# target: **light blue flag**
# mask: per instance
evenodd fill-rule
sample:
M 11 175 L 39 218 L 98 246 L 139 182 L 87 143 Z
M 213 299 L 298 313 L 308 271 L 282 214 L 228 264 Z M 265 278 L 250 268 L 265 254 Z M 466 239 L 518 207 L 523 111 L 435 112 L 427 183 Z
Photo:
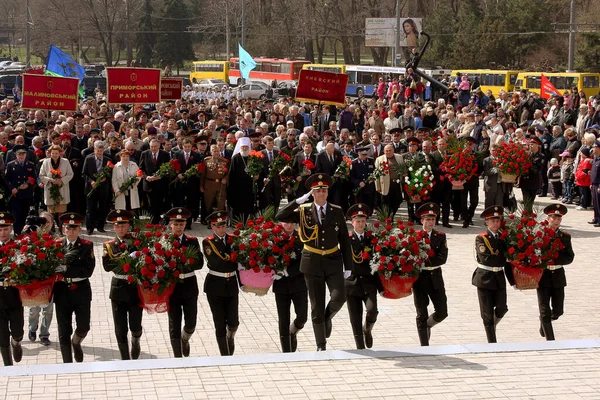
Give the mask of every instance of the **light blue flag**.
M 45 73 L 49 75 L 56 75 L 64 77 L 74 77 L 79 79 L 82 84 L 85 73 L 85 69 L 76 62 L 75 62 L 71 56 L 54 46 L 51 46 L 46 64 L 46 68 Z
M 244 50 L 240 44 L 238 44 L 239 48 L 239 61 L 240 71 L 242 78 L 247 80 L 251 71 L 256 67 L 256 63 L 248 52 Z

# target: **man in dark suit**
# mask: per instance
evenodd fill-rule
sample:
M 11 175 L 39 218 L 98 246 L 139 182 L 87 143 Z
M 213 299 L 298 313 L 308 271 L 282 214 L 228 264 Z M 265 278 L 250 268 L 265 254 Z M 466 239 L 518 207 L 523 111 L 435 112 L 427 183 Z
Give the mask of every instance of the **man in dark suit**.
M 558 257 L 551 262 L 544 271 L 538 285 L 537 292 L 538 301 L 540 316 L 540 335 L 548 340 L 555 340 L 552 324 L 552 320 L 557 320 L 564 312 L 564 300 L 565 296 L 564 287 L 567 285 L 564 266 L 572 263 L 574 258 L 574 253 L 571 241 L 571 235 L 560 228 L 562 217 L 568 212 L 567 207 L 561 204 L 553 204 L 544 208 L 543 212 L 547 215 L 547 219 L 550 228 L 555 230 L 557 239 L 563 244 L 558 251 Z
M 335 107 L 333 112 L 331 109 L 332 107 L 328 105 L 324 105 L 323 107 L 322 114 L 319 118 L 319 124 L 318 128 L 319 135 L 322 135 L 324 131 L 328 130 L 330 122 L 334 121 L 335 123 L 336 119 L 335 110 Z
M 465 182 L 461 197 L 461 212 L 463 220 L 462 228 L 467 228 L 474 223 L 472 221 L 479 199 L 479 177 L 482 172 L 482 165 L 477 165 L 477 170 L 475 174 L 468 179 Z M 465 151 L 474 151 L 475 141 L 474 137 L 466 137 L 465 147 Z M 479 160 L 478 164 L 482 162 Z
M 158 140 L 154 139 L 150 141 L 150 149 L 143 152 L 140 159 L 140 169 L 144 172 L 143 189 L 146 194 L 149 201 L 149 209 L 153 216 L 152 223 L 155 224 L 159 223 L 162 214 L 166 211 L 165 200 L 168 193 L 168 187 L 169 183 L 168 178 L 161 178 L 153 175 L 159 170 L 161 165 L 170 161 L 168 153 L 160 149 L 160 144 Z
M 97 228 L 99 232 L 104 233 L 104 226 L 110 204 L 111 184 L 111 176 L 106 177 L 100 182 L 96 184 L 97 174 L 112 161 L 104 154 L 106 144 L 102 141 L 96 141 L 94 144 L 94 154 L 91 154 L 85 158 L 82 170 L 82 175 L 85 182 L 86 208 L 86 227 L 88 236 L 93 233 L 94 228 Z
M 197 238 L 184 234 L 186 222 L 191 216 L 191 212 L 184 208 L 176 207 L 166 212 L 165 217 L 169 219 L 169 227 L 174 240 L 178 240 L 182 248 L 197 249 L 197 254 L 193 261 L 184 263 L 180 267 L 180 274 L 173 293 L 169 300 L 169 331 L 174 357 L 188 357 L 190 353 L 189 340 L 195 330 L 197 319 L 197 307 L 199 291 L 195 271 L 203 267 L 204 261 Z M 182 330 L 182 317 L 185 317 L 185 323 Z
M 372 211 L 375 201 L 375 183 L 367 181 L 372 172 L 373 173 L 375 167 L 373 159 L 368 157 L 368 147 L 362 147 L 356 149 L 359 155 L 357 159 L 353 160 L 350 172 L 350 177 L 352 188 L 355 193 L 358 189 L 358 194 L 356 194 L 356 202 L 364 204 Z
M 11 203 L 10 201 L 12 214 L 15 219 L 13 226 L 14 231 L 16 235 L 20 234 L 23 228 L 29 209 L 33 204 L 34 194 L 34 189 L 36 186 L 36 165 L 26 160 L 27 150 L 25 145 L 15 145 L 12 150 L 15 152 L 16 159 L 7 163 L 6 167 L 5 182 L 8 190 L 12 196 Z
M 533 212 L 533 206 L 538 190 L 542 187 L 541 171 L 544 160 L 544 156 L 541 151 L 542 142 L 536 135 L 530 139 L 529 146 L 532 164 L 526 176 L 521 176 L 519 179 L 519 186 L 520 186 L 523 198 L 523 204 L 526 211 Z
M 177 177 L 178 181 L 175 187 L 175 194 L 174 207 L 186 207 L 191 213 L 186 225 L 185 229 L 191 229 L 191 225 L 192 221 L 198 218 L 200 213 L 199 207 L 200 201 L 200 178 L 199 174 L 191 177 L 185 182 L 183 182 L 185 172 L 193 168 L 198 168 L 198 164 L 202 164 L 203 156 L 192 150 L 193 144 L 190 138 L 183 139 L 183 151 L 177 154 L 177 159 L 181 166 L 181 171 Z
M 488 343 L 496 343 L 496 327 L 508 310 L 505 275 L 511 285 L 515 282 L 509 265 L 506 269 L 507 264 L 505 256 L 506 244 L 505 240 L 501 238 L 499 230 L 501 225 L 504 210 L 502 206 L 495 205 L 485 209 L 481 214 L 481 218 L 485 220 L 488 229 L 476 237 L 475 246 L 477 267 L 472 276 L 472 284 L 477 287 L 481 315 Z
M 65 213 L 60 218 L 65 234 L 64 243 L 65 264 L 61 269 L 65 279 L 56 283 L 54 287 L 54 301 L 56 309 L 58 328 L 58 333 L 61 353 L 64 363 L 72 363 L 74 357 L 76 362 L 82 362 L 84 356 L 81 343 L 87 335 L 90 329 L 92 292 L 89 280 L 95 268 L 95 260 L 92 242 L 79 237 L 84 217 L 74 213 Z M 74 332 L 72 324 L 73 314 L 75 314 L 76 328 Z
M 311 317 L 318 351 L 326 351 L 326 342 L 332 331 L 332 319 L 339 311 L 345 302 L 344 287 L 344 278 L 349 276 L 353 268 L 352 251 L 344 214 L 341 207 L 327 202 L 328 189 L 332 183 L 332 178 L 324 174 L 313 174 L 305 183 L 310 192 L 291 202 L 278 213 L 276 218 L 281 221 L 288 221 L 298 218 L 300 239 L 304 244 L 301 261 L 300 270 L 304 273 L 311 305 Z M 325 305 L 325 290 L 326 284 L 330 294 L 329 304 Z M 312 194 L 315 202 L 304 204 Z
M 374 159 L 384 154 L 384 147 L 381 141 L 379 134 L 375 133 L 371 136 L 371 141 L 370 145 L 366 146 L 368 147 L 368 156 Z
M 394 153 L 401 154 L 402 154 L 408 151 L 408 148 L 406 144 L 401 141 L 401 134 L 403 130 L 402 128 L 394 128 L 390 130 L 390 134 L 392 134 L 392 143 L 391 143 L 394 147 Z
M 6 278 L 4 274 L 0 274 L 0 284 L 3 286 L 0 290 L 0 351 L 3 360 L 4 366 L 9 366 L 13 365 L 13 357 L 15 362 L 20 362 L 23 354 L 21 343 L 24 333 L 24 311 L 18 289 L 12 286 L 4 286 Z M 15 220 L 14 216 L 6 212 L 0 212 L 0 258 L 8 257 L 10 251 L 7 245 L 12 243 L 11 233 Z
M 417 314 L 416 319 L 417 330 L 421 346 L 428 346 L 431 333 L 431 328 L 444 320 L 448 316 L 447 300 L 441 266 L 446 263 L 448 254 L 447 242 L 445 233 L 433 229 L 440 210 L 438 205 L 432 202 L 428 202 L 423 204 L 416 212 L 417 217 L 421 219 L 423 230 L 427 233 L 433 255 L 428 256 L 426 266 L 422 267 L 417 280 L 413 285 L 413 294 L 414 302 Z M 428 306 L 431 299 L 434 307 L 434 314 L 428 315 Z
M 505 189 L 505 185 L 501 182 L 498 170 L 494 163 L 497 145 L 491 143 L 490 150 L 490 156 L 485 158 L 483 161 L 484 189 L 485 195 L 485 208 L 489 207 L 496 204 L 503 204 Z
M 346 217 L 351 220 L 353 228 L 350 238 L 352 250 L 353 267 L 350 276 L 345 279 L 345 292 L 350 320 L 357 349 L 371 348 L 373 344 L 372 330 L 378 316 L 377 299 L 377 292 L 383 290 L 379 276 L 371 274 L 370 257 L 364 259 L 363 255 L 368 248 L 372 248 L 371 235 L 365 231 L 368 217 L 371 213 L 371 209 L 364 204 L 358 203 L 349 208 Z M 363 326 L 363 302 L 366 308 L 366 318 Z
M 215 333 L 220 353 L 223 356 L 233 355 L 235 348 L 234 337 L 239 325 L 239 313 L 238 309 L 239 303 L 238 267 L 236 262 L 231 261 L 230 257 L 232 252 L 231 243 L 233 237 L 227 233 L 227 223 L 228 213 L 224 211 L 218 211 L 208 215 L 207 220 L 214 234 L 206 237 L 202 242 L 202 250 L 206 257 L 209 270 L 204 283 L 204 288 L 213 317 L 215 328 Z
M 448 228 L 452 228 L 449 222 L 450 214 L 450 205 L 452 197 L 452 186 L 448 178 L 444 176 L 444 173 L 441 169 L 441 165 L 444 161 L 447 147 L 446 139 L 440 138 L 437 142 L 437 150 L 431 153 L 430 162 L 434 178 L 434 186 L 432 192 L 432 201 L 438 205 L 441 209 L 437 216 L 437 221 L 442 220 L 442 225 Z
M 266 148 L 262 150 L 264 166 L 262 177 L 263 179 L 262 201 L 261 210 L 269 206 L 273 206 L 275 214 L 278 212 L 281 199 L 281 178 L 279 174 L 280 171 L 274 171 L 271 177 L 269 166 L 279 157 L 282 157 L 280 150 L 274 148 L 274 139 L 267 135 L 264 140 Z
M 295 156 L 292 165 L 293 174 L 296 178 L 298 185 L 296 192 L 296 197 L 301 197 L 310 190 L 306 188 L 305 183 L 308 177 L 316 171 L 316 155 L 313 151 L 313 147 L 312 142 L 308 141 L 304 145 L 303 151 L 298 152 Z M 304 163 L 307 161 L 310 161 L 315 168 L 309 170 Z
M 316 157 L 316 168 L 315 173 L 323 173 L 333 177 L 337 168 L 343 161 L 343 159 L 340 151 L 335 149 L 335 144 L 332 142 L 326 145 L 324 150 L 319 153 Z M 341 201 L 341 179 L 337 179 L 329 189 L 328 201 L 339 206 L 342 206 Z
M 224 158 L 230 161 L 233 155 L 233 149 L 228 148 L 226 147 L 226 143 L 224 138 L 217 138 L 216 144 L 218 145 L 220 153 L 220 157 Z

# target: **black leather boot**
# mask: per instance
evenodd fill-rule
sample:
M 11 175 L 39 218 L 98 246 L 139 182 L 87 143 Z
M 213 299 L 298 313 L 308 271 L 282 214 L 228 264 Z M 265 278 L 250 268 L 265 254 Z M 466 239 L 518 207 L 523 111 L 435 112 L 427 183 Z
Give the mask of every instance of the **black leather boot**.
M 4 366 L 11 366 L 13 365 L 13 361 L 10 347 L 6 346 L 8 347 L 2 347 L 0 348 L 0 352 L 2 356 Z
M 229 355 L 234 355 L 235 347 L 235 342 L 234 340 L 237 329 L 237 326 L 234 330 L 228 327 L 227 330 L 227 337 L 226 335 L 229 351 Z
M 326 349 L 326 323 L 316 324 L 313 323 L 313 328 L 317 345 L 317 351 L 325 351 Z
M 428 327 L 424 326 L 426 327 L 420 326 L 422 327 L 417 328 L 418 335 L 421 347 L 422 346 L 429 346 L 429 331 Z
M 69 343 L 69 345 L 60 345 L 61 355 L 62 355 L 63 363 L 73 363 L 73 358 L 72 347 Z
M 281 335 L 280 338 L 281 348 L 283 353 L 292 352 L 291 347 L 290 335 Z
M 134 337 L 132 333 L 131 344 L 131 359 L 138 359 L 140 355 L 141 351 L 140 340 L 141 336 Z
M 487 326 L 489 327 L 485 327 L 486 336 L 487 336 L 488 343 L 497 343 L 496 335 L 496 331 L 495 326 Z
M 356 348 L 360 350 L 361 349 L 365 349 L 365 340 L 364 335 L 360 334 L 362 335 L 354 335 L 354 339 L 356 344 Z
M 547 322 L 549 323 L 543 323 L 542 326 L 547 341 L 551 341 L 555 340 L 554 332 L 553 331 L 553 327 L 551 322 Z
M 326 314 L 325 318 L 326 318 L 325 322 L 326 334 L 326 338 L 329 338 L 332 332 L 332 321 L 333 317 L 337 314 L 337 311 L 333 312 L 327 312 L 327 310 L 326 309 Z
M 181 339 L 171 339 L 171 343 L 173 351 L 173 354 L 175 358 L 182 358 L 182 343 Z
M 128 343 L 127 342 L 125 343 L 118 343 L 118 346 L 121 357 L 121 360 L 130 360 L 129 347 Z
M 181 339 L 181 343 L 182 355 L 185 357 L 189 357 L 190 353 L 190 349 L 189 340 L 191 337 L 193 333 L 188 333 L 184 330 L 182 330 Z
M 227 339 L 226 337 L 217 337 L 217 341 L 219 349 L 221 356 L 228 356 L 230 355 L 228 346 Z
M 367 349 L 368 348 L 372 348 L 373 345 L 373 341 L 372 330 L 374 326 L 374 322 L 369 323 L 367 321 L 363 327 L 364 341 Z
M 300 329 L 296 327 L 294 322 L 291 323 L 289 330 L 290 336 L 291 352 L 295 352 L 297 349 L 297 334 Z
M 439 322 L 434 319 L 433 316 L 434 315 L 430 315 L 427 320 L 427 327 L 428 341 L 430 340 L 431 334 L 431 328 L 438 324 Z
M 73 335 L 72 340 L 73 353 L 75 361 L 78 362 L 82 362 L 84 357 L 83 350 L 82 351 L 81 343 L 85 337 L 83 337 L 79 335 L 75 332 Z
M 22 359 L 23 352 L 20 341 L 16 341 L 13 339 L 11 339 L 11 343 L 13 358 L 15 362 L 19 363 Z

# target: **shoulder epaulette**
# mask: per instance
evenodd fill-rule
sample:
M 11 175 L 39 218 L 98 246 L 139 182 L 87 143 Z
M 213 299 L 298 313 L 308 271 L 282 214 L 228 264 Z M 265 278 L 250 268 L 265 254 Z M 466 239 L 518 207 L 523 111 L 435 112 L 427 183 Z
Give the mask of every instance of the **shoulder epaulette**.
M 90 241 L 85 239 L 81 239 L 81 243 L 87 245 L 94 244 Z
M 484 237 L 482 236 L 487 236 L 487 232 L 483 232 L 479 234 L 476 236 Z
M 310 207 L 311 207 L 313 203 L 305 203 L 299 206 L 303 208 Z
M 329 206 L 330 204 L 333 208 L 342 209 L 340 206 L 335 204 L 329 203 Z
M 104 245 L 108 245 L 114 243 L 115 240 L 113 239 L 110 240 L 103 243 Z

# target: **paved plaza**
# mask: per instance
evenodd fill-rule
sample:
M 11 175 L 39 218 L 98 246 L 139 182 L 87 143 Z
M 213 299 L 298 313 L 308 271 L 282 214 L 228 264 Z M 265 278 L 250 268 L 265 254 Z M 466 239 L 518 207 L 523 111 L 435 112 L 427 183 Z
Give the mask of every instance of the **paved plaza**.
M 98 264 L 91 279 L 93 293 L 91 330 L 83 344 L 84 364 L 64 366 L 58 346 L 56 320 L 52 322 L 49 348 L 23 339 L 24 359 L 15 368 L 0 368 L 0 395 L 8 399 L 93 398 L 216 398 L 298 399 L 303 398 L 545 398 L 600 398 L 600 319 L 597 309 L 600 299 L 599 239 L 600 229 L 586 223 L 591 219 L 591 211 L 576 211 L 572 205 L 563 221 L 564 228 L 572 234 L 576 261 L 567 268 L 565 315 L 553 323 L 557 342 L 551 345 L 540 338 L 536 292 L 508 289 L 508 313 L 497 328 L 498 346 L 482 345 L 486 339 L 479 312 L 476 289 L 471 284 L 471 276 L 475 267 L 473 246 L 475 235 L 483 230 L 483 223 L 475 218 L 475 226 L 465 230 L 456 222 L 453 229 L 439 228 L 448 234 L 449 262 L 443 267 L 448 299 L 449 318 L 432 329 L 431 349 L 419 349 L 412 297 L 396 300 L 379 298 L 379 317 L 374 329 L 374 349 L 358 352 L 355 348 L 346 307 L 335 317 L 327 353 L 312 353 L 316 349 L 310 320 L 298 336 L 298 354 L 270 354 L 280 352 L 274 296 L 271 292 L 262 297 L 240 293 L 240 325 L 236 338 L 236 357 L 220 358 L 206 295 L 200 294 L 196 334 L 191 338 L 191 359 L 172 359 L 166 314 L 144 314 L 141 358 L 137 361 L 121 362 L 113 330 L 109 293 L 111 275 L 102 269 L 100 244 L 111 237 L 109 233 L 92 235 Z M 204 237 L 209 231 L 201 224 L 195 224 L 190 234 Z M 207 272 L 206 267 L 198 272 L 201 287 Z M 27 368 L 36 364 L 47 364 L 47 368 Z M 543 198 L 539 205 L 549 204 L 549 198 Z M 399 212 L 407 214 L 404 203 Z

